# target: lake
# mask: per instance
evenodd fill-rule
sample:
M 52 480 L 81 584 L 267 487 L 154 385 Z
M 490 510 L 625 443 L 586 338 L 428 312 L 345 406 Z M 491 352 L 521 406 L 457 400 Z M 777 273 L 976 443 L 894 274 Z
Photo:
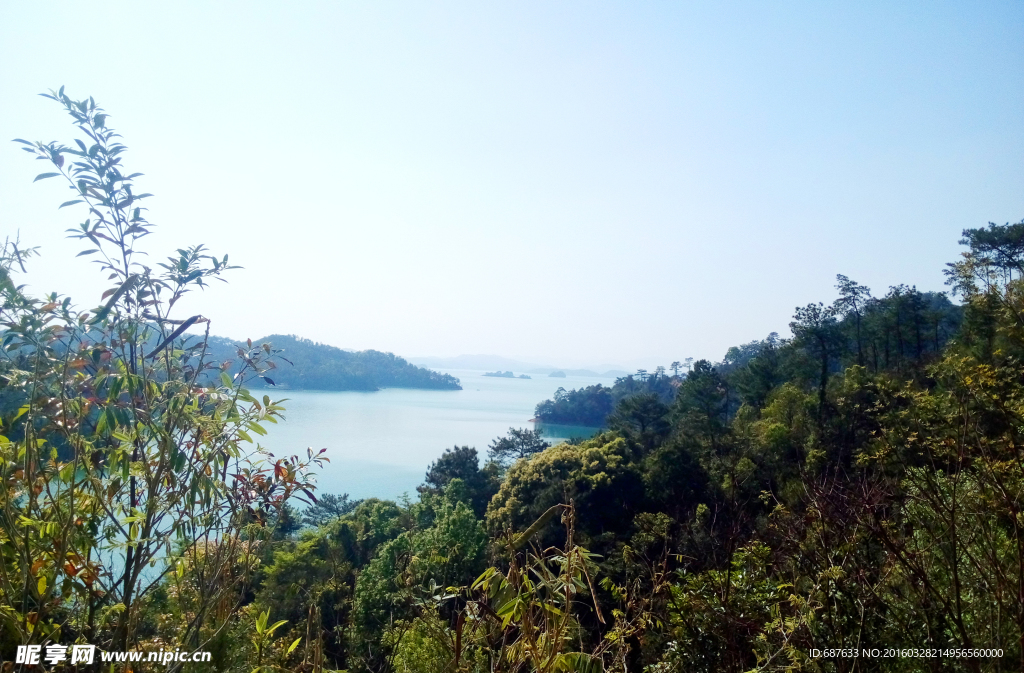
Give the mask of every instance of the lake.
M 483 376 L 483 371 L 449 370 L 450 374 L 461 379 L 462 391 L 387 389 L 375 392 L 281 391 L 271 397 L 286 397 L 286 422 L 267 424 L 269 435 L 261 442 L 277 455 L 305 454 L 305 448 L 326 448 L 330 461 L 318 474 L 318 490 L 324 493 L 347 493 L 354 498 L 376 497 L 394 499 L 406 492 L 413 496 L 431 462 L 454 445 L 475 447 L 483 461 L 489 443 L 512 428 L 534 428 L 530 420 L 539 401 L 552 398 L 558 387 L 573 389 L 600 383 L 611 386 L 614 378 L 568 376 L 563 379 L 535 374 L 530 380 Z M 551 443 L 573 436 L 589 436 L 594 429 L 544 425 L 539 428 Z

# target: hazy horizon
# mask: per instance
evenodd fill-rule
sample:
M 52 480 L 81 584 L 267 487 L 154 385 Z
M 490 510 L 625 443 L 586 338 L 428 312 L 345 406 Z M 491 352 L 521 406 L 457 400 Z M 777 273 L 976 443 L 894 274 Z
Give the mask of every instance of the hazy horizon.
M 339 347 L 390 351 L 407 358 L 482 353 L 569 368 L 609 362 L 648 367 L 690 357 L 720 360 L 728 347 L 786 331 L 795 306 L 834 299 L 835 274 L 842 273 L 882 293 L 899 282 L 941 292 L 944 264 L 957 258 L 961 229 L 1024 218 L 1024 5 L 1012 2 L 976 3 L 689 3 L 346 4 L 194 3 L 163 4 L 5 3 L 0 16 L 0 228 L 43 250 L 26 279 L 33 292 L 70 292 L 79 306 L 95 306 L 107 282 L 75 255 L 81 248 L 62 237 L 86 215 L 56 206 L 69 197 L 56 180 L 31 184 L 42 168 L 7 138 L 72 141 L 70 120 L 38 92 L 64 85 L 72 97 L 94 96 L 130 147 L 124 163 L 141 178 L 158 232 L 144 242 L 154 264 L 177 247 L 199 243 L 245 267 L 204 293 L 190 295 L 183 310 L 212 317 L 214 333 L 242 338 L 288 332 Z

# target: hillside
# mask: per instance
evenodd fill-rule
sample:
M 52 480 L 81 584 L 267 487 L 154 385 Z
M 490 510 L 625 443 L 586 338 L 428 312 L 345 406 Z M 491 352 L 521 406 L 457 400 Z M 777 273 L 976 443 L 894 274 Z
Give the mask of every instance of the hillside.
M 372 350 L 354 352 L 291 335 L 272 335 L 253 341 L 254 345 L 268 343 L 281 351 L 277 369 L 272 372 L 271 379 L 276 386 L 288 388 L 339 391 L 374 391 L 383 388 L 404 388 L 450 390 L 461 390 L 460 380 L 452 376 L 416 366 L 393 354 Z M 211 354 L 217 361 L 235 360 L 239 342 L 219 337 L 211 337 Z
M 819 319 L 829 326 L 825 333 L 831 348 L 843 354 L 827 362 L 824 376 L 841 372 L 851 365 L 867 366 L 871 371 L 899 368 L 907 361 L 924 362 L 937 356 L 956 333 L 963 319 L 962 307 L 952 304 L 944 293 L 922 292 L 903 286 L 892 288 L 887 296 L 871 298 L 866 289 L 856 286 L 856 301 L 864 303 L 854 312 L 847 308 L 851 301 L 846 295 L 835 302 L 832 312 Z M 606 428 L 610 415 L 620 402 L 631 397 L 653 393 L 663 404 L 671 404 L 679 387 L 688 375 L 676 372 L 670 376 L 662 366 L 650 374 L 621 376 L 611 387 L 598 384 L 571 390 L 559 388 L 551 399 L 540 402 L 535 409 L 535 417 L 540 422 Z M 781 339 L 774 332 L 767 339 L 732 347 L 715 367 L 722 375 L 744 370 L 754 360 L 763 369 L 770 360 L 773 370 L 769 383 L 808 368 L 798 341 Z M 762 403 L 772 385 L 754 380 L 748 371 L 737 378 L 730 393 L 730 409 L 735 411 L 740 400 L 757 398 Z M 841 276 L 840 289 L 848 292 L 849 280 Z

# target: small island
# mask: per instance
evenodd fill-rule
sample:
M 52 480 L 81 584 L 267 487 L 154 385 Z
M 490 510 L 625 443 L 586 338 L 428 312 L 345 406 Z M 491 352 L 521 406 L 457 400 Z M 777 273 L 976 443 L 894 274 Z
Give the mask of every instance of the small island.
M 512 371 L 504 371 L 506 372 L 499 371 L 494 372 L 488 372 L 483 374 L 483 376 L 492 377 L 515 378 L 515 376 Z
M 531 379 L 531 377 L 525 374 L 521 374 L 518 378 L 523 379 Z
M 549 377 L 564 378 L 566 378 L 566 373 L 562 371 L 554 371 L 548 374 Z

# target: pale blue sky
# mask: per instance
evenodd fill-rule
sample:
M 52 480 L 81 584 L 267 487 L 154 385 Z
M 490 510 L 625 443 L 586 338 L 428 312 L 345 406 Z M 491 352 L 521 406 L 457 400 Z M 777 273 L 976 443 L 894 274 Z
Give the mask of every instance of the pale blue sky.
M 1017 2 L 705 2 L 382 2 L 94 3 L 0 1 L 0 138 L 71 139 L 70 125 L 54 105 L 34 94 L 64 84 L 72 96 L 92 95 L 107 109 L 131 150 L 126 161 L 152 193 L 153 253 L 201 241 L 246 267 L 224 285 L 194 298 L 190 309 L 214 318 L 214 332 L 238 338 L 285 331 L 348 348 L 375 348 L 412 356 L 490 353 L 566 366 L 603 362 L 650 366 L 690 356 L 720 358 L 728 346 L 785 330 L 795 305 L 833 298 L 834 274 L 842 272 L 881 293 L 896 282 L 943 290 L 941 270 L 957 254 L 960 229 L 1024 218 L 1024 4 Z M 85 216 L 55 208 L 66 197 L 56 181 L 30 184 L 39 167 L 13 144 L 0 143 L 0 228 L 44 249 L 29 279 L 35 289 L 71 293 L 82 306 L 94 305 L 104 287 L 61 234 Z

